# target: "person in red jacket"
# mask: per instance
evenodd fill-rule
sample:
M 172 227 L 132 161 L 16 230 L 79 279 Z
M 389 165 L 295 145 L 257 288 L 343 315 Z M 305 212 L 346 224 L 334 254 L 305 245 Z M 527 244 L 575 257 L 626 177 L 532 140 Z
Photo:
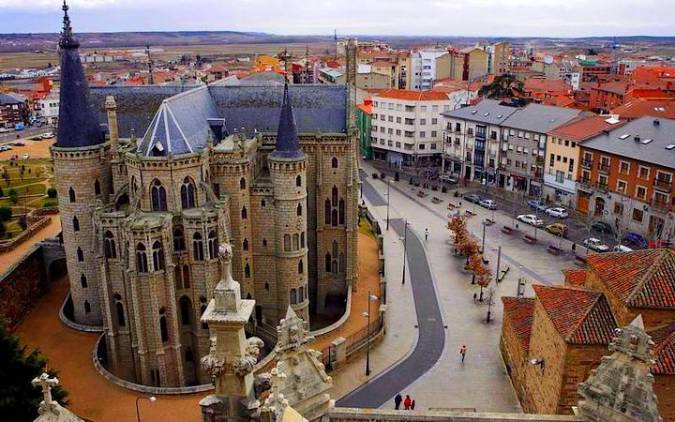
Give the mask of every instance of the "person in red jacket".
M 404 402 L 404 409 L 406 410 L 410 410 L 412 403 L 412 401 L 409 395 L 406 395 Z

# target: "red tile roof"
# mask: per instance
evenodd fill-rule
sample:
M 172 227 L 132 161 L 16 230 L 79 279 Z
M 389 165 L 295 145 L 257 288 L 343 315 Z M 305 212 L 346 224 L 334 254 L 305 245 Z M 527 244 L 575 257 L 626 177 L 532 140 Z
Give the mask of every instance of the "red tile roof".
M 404 90 L 390 89 L 377 93 L 377 96 L 387 98 L 415 101 L 447 101 L 448 97 L 445 93 L 434 91 L 420 91 Z
M 508 319 L 516 334 L 523 350 L 526 354 L 529 349 L 529 345 L 532 328 L 534 305 L 534 298 L 528 298 L 502 297 L 504 312 L 504 318 Z
M 588 258 L 588 264 L 604 284 L 622 300 L 628 307 L 667 309 L 675 309 L 675 252 L 669 249 L 648 249 L 624 253 L 591 254 Z
M 565 284 L 577 287 L 583 287 L 586 279 L 586 269 L 569 268 L 571 269 L 562 270 L 565 278 Z
M 609 344 L 613 337 L 613 330 L 618 327 L 609 305 L 603 294 L 586 289 L 571 287 L 556 287 L 537 285 L 532 285 L 536 295 L 556 329 L 567 343 L 588 345 L 599 344 Z
M 361 104 L 357 105 L 358 108 L 367 114 L 372 114 L 372 104 Z
M 554 80 L 534 78 L 527 78 L 524 82 L 524 88 L 523 86 L 525 92 L 530 92 L 534 91 L 539 92 L 544 92 L 567 93 L 571 93 L 573 87 L 564 80 Z
M 655 344 L 653 349 L 653 353 L 656 363 L 651 369 L 652 374 L 671 375 L 675 375 L 675 324 L 663 327 L 648 332 Z
M 675 98 L 667 100 L 655 100 L 643 98 L 637 98 L 627 102 L 611 111 L 611 114 L 618 114 L 620 118 L 631 119 L 636 119 L 645 116 L 651 116 L 675 119 Z
M 606 129 L 615 129 L 626 123 L 624 122 L 617 123 L 612 125 L 606 122 L 607 116 L 591 116 L 589 117 L 583 117 L 575 119 L 568 123 L 558 127 L 551 131 L 550 134 L 557 137 L 569 140 L 578 141 L 583 141 L 599 134 Z
M 616 81 L 614 82 L 608 82 L 595 87 L 592 89 L 609 92 L 619 95 L 624 95 L 626 92 L 628 87 L 626 83 L 622 81 Z

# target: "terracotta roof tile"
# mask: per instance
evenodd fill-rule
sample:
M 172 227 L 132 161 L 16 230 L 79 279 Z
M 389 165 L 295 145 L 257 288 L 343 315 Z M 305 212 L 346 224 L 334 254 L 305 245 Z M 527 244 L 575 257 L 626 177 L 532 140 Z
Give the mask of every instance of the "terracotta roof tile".
M 504 317 L 509 320 L 520 342 L 521 346 L 526 354 L 529 349 L 529 345 L 532 328 L 534 305 L 534 298 L 526 298 L 502 297 L 504 312 Z
M 629 307 L 636 307 L 666 309 L 675 309 L 675 252 L 669 249 L 648 249 L 624 253 L 591 254 L 588 258 L 588 264 L 603 282 Z
M 651 116 L 675 119 L 675 99 L 661 100 L 654 100 L 643 98 L 638 98 L 629 101 L 611 111 L 611 114 L 618 114 L 620 118 L 633 119 L 639 118 L 645 116 Z
M 375 94 L 379 97 L 415 101 L 448 101 L 448 95 L 444 93 L 435 91 L 420 91 L 404 90 L 390 89 Z
M 573 344 L 609 344 L 613 336 L 613 331 L 617 325 L 608 303 L 603 294 L 585 289 L 570 287 L 553 287 L 538 285 L 532 285 L 537 297 L 557 330 L 566 342 Z
M 591 116 L 576 119 L 551 131 L 550 134 L 567 140 L 582 141 L 588 139 L 599 134 L 606 129 L 615 129 L 626 123 L 624 122 L 617 123 L 612 125 L 606 122 L 607 116 Z
M 586 279 L 586 269 L 569 268 L 571 269 L 562 270 L 565 278 L 565 284 L 577 287 L 583 287 Z
M 663 327 L 648 332 L 655 344 L 653 351 L 653 353 L 656 363 L 651 369 L 652 374 L 671 375 L 675 375 L 675 324 Z

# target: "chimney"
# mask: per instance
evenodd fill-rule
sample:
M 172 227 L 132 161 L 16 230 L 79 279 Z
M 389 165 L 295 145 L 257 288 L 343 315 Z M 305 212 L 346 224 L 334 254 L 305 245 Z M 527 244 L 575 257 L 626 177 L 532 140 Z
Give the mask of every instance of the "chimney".
M 653 121 L 653 125 L 657 127 L 660 125 L 660 121 L 658 119 L 654 119 Z
M 639 142 L 640 141 L 640 137 L 639 134 L 635 134 L 637 135 L 634 135 L 634 140 L 635 142 Z

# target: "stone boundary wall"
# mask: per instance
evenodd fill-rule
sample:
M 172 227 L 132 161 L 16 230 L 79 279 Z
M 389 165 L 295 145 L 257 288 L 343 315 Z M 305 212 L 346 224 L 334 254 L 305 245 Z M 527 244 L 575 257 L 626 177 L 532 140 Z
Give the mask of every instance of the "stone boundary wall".
M 542 421 L 561 422 L 580 422 L 584 420 L 574 415 L 546 415 L 532 414 L 473 412 L 459 411 L 436 411 L 432 410 L 420 411 L 392 410 L 380 409 L 348 408 L 332 407 L 325 416 L 332 422 L 352 422 L 361 421 L 368 422 L 391 421 L 411 422 L 418 421 L 441 422 L 481 422 L 485 421 L 524 422 Z
M 27 218 L 29 225 L 26 230 L 25 230 L 16 237 L 8 241 L 0 243 L 0 253 L 8 252 L 11 251 L 34 235 L 35 233 L 48 225 L 50 221 L 50 217 L 40 217 L 33 221 L 33 217 L 29 215 Z

